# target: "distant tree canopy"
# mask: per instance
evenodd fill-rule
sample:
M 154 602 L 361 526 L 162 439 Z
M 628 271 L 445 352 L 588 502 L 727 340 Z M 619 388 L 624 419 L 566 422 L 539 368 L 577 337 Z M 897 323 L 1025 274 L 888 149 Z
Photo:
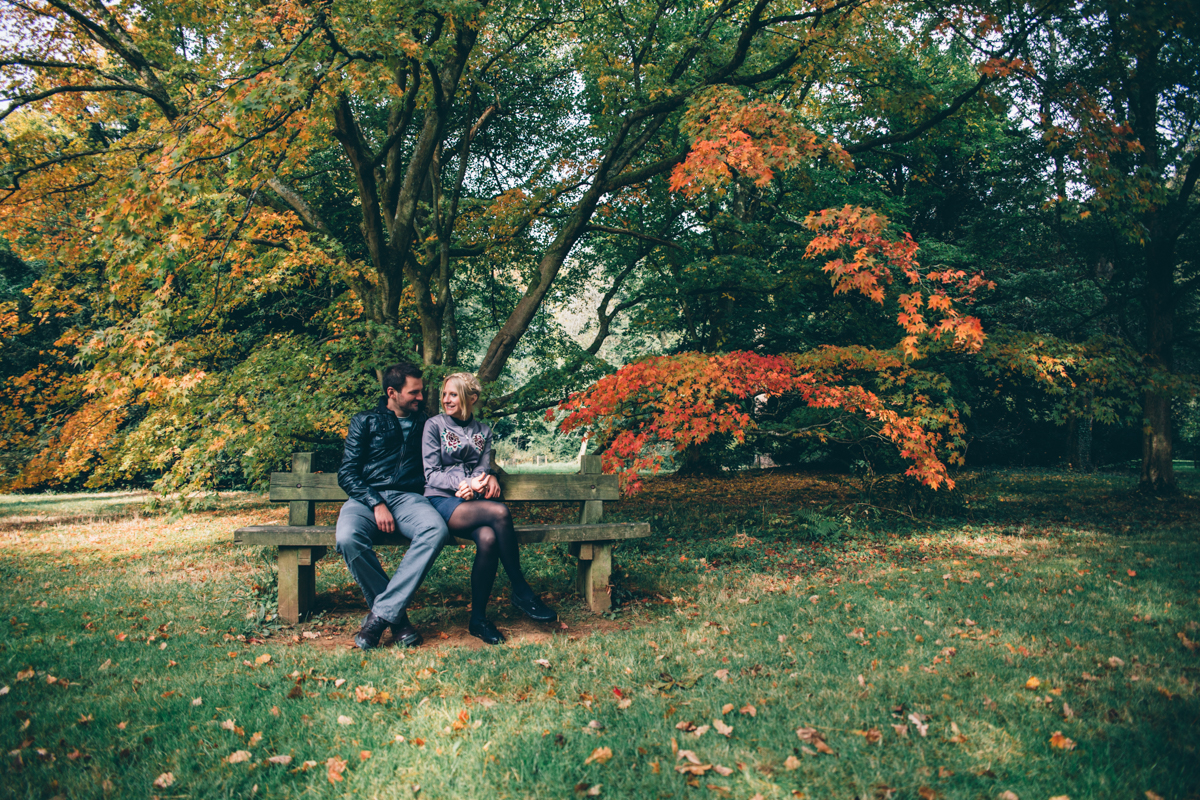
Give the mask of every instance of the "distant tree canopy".
M 422 362 L 435 378 L 462 365 L 480 375 L 493 418 L 563 407 L 619 465 L 641 464 L 657 446 L 695 448 L 736 432 L 627 411 L 656 406 L 654 384 L 619 397 L 624 364 L 644 378 L 678 363 L 676 391 L 722 400 L 760 446 L 783 439 L 882 443 L 918 479 L 939 486 L 976 437 L 1030 419 L 1089 431 L 1094 423 L 1145 425 L 1144 484 L 1171 490 L 1172 412 L 1194 386 L 1197 198 L 1197 10 L 1191 2 L 872 3 L 867 0 L 599 1 L 494 0 L 106 3 L 0 1 L 0 143 L 0 355 L 0 476 L 11 488 L 154 481 L 164 491 L 259 481 L 295 448 L 335 441 L 376 390 L 379 368 L 402 357 Z M 555 314 L 573 306 L 595 316 L 583 332 L 568 333 Z M 744 380 L 710 395 L 716 364 Z M 782 372 L 744 368 L 779 356 Z M 690 406 L 693 423 L 714 410 Z

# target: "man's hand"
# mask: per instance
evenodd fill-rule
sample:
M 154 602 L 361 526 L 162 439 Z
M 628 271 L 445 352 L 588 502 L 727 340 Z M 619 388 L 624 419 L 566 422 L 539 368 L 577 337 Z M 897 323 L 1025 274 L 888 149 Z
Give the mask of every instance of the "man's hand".
M 384 533 L 391 533 L 396 530 L 394 518 L 388 507 L 385 503 L 379 503 L 373 510 L 377 526 L 380 531 Z

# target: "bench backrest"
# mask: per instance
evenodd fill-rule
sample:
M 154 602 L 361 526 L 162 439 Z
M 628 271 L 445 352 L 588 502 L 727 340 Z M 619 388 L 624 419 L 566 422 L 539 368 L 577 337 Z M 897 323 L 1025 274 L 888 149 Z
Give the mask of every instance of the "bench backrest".
M 510 474 L 497 467 L 496 472 L 506 502 L 534 501 L 563 502 L 578 501 L 582 503 L 580 523 L 594 523 L 602 521 L 602 501 L 619 499 L 620 495 L 617 476 L 601 474 L 601 460 L 599 455 L 583 455 L 580 460 L 580 471 L 576 474 Z M 336 473 L 315 473 L 311 471 L 313 453 L 293 453 L 291 472 L 271 473 L 269 497 L 272 502 L 286 502 L 290 503 L 289 524 L 295 526 L 313 525 L 315 521 L 315 504 L 319 502 L 343 502 L 348 498 L 337 482 Z

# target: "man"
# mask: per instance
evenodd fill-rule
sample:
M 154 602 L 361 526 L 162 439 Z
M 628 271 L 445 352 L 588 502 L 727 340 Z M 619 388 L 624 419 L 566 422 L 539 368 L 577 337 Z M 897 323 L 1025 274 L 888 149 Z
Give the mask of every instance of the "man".
M 374 410 L 356 414 L 349 425 L 338 482 L 349 498 L 340 511 L 336 529 L 336 546 L 362 590 L 370 611 L 354 641 L 362 650 L 377 647 L 384 630 L 390 627 L 394 641 L 413 648 L 423 640 L 409 620 L 405 609 L 449 537 L 445 521 L 423 496 L 424 482 L 421 442 L 426 416 L 421 410 L 424 399 L 422 373 L 416 366 L 402 362 L 386 369 L 382 382 L 385 394 Z M 403 560 L 389 580 L 372 547 L 376 535 L 398 532 L 411 541 Z

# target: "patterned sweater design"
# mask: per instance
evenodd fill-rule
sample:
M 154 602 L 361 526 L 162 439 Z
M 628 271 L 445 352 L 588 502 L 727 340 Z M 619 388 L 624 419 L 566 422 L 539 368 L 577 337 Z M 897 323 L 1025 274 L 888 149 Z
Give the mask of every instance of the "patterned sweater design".
M 430 497 L 453 497 L 461 482 L 490 472 L 492 465 L 492 452 L 491 448 L 492 432 L 489 426 L 474 417 L 463 423 L 444 413 L 431 418 L 426 422 L 422 439 L 422 457 L 426 484 L 424 494 Z

